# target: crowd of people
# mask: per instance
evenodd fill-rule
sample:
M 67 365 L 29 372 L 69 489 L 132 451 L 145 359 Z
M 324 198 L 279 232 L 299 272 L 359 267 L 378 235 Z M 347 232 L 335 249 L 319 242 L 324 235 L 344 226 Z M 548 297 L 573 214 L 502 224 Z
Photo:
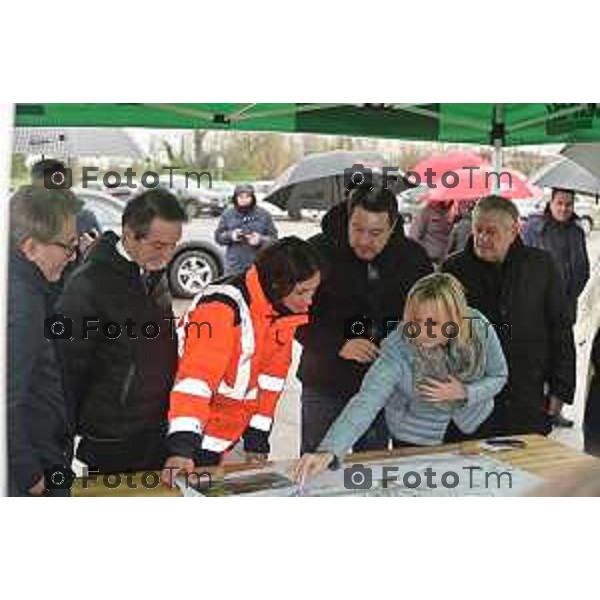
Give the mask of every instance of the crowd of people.
M 268 458 L 277 402 L 285 388 L 295 339 L 303 346 L 298 375 L 302 383 L 300 445 L 295 477 L 301 481 L 327 468 L 335 468 L 348 452 L 431 445 L 502 435 L 547 434 L 559 423 L 562 406 L 573 402 L 575 386 L 575 349 L 573 331 L 578 299 L 590 274 L 584 236 L 576 224 L 572 192 L 556 189 L 545 213 L 521 230 L 518 210 L 512 201 L 491 195 L 468 206 L 461 215 L 467 222 L 449 255 L 447 206 L 431 207 L 411 238 L 405 235 L 395 195 L 386 188 L 356 189 L 324 216 L 321 233 L 306 241 L 293 237 L 280 239 L 269 215 L 257 206 L 252 186 L 237 186 L 231 207 L 221 218 L 214 238 L 226 247 L 227 275 L 204 288 L 181 317 L 176 320 L 165 272 L 181 236 L 185 214 L 176 198 L 164 189 L 149 190 L 129 200 L 122 215 L 122 234 L 100 230 L 98 223 L 78 228 L 82 207 L 71 191 L 46 189 L 35 179 L 11 197 L 8 345 L 9 494 L 21 496 L 65 495 L 70 492 L 48 484 L 49 473 L 58 467 L 69 469 L 75 456 L 92 470 L 104 473 L 162 469 L 164 483 L 170 485 L 178 473 L 220 466 L 225 455 L 241 442 L 246 461 L 262 465 Z M 591 361 L 597 365 L 586 413 L 586 450 L 600 454 L 600 358 L 600 335 Z M 435 239 L 433 251 L 423 239 Z M 426 234 L 430 215 L 434 231 Z

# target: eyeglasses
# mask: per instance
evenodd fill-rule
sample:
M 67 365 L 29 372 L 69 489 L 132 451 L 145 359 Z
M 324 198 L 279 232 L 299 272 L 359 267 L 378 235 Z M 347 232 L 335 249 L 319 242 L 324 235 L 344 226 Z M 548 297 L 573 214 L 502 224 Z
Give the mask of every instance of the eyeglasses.
M 66 244 L 62 242 L 58 241 L 48 243 L 51 245 L 57 246 L 63 249 L 65 253 L 67 258 L 72 257 L 77 251 L 79 247 L 79 241 L 74 242 L 70 244 Z

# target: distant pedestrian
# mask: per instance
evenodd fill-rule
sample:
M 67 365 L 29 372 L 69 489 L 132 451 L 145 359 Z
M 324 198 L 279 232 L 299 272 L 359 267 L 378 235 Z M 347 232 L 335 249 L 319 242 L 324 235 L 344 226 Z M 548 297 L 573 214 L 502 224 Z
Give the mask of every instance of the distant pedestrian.
M 258 207 L 254 187 L 245 184 L 236 186 L 233 196 L 233 206 L 224 212 L 215 231 L 215 242 L 226 247 L 225 262 L 225 275 L 233 275 L 243 273 L 253 264 L 259 249 L 277 240 L 278 233 L 271 216 L 265 209 Z

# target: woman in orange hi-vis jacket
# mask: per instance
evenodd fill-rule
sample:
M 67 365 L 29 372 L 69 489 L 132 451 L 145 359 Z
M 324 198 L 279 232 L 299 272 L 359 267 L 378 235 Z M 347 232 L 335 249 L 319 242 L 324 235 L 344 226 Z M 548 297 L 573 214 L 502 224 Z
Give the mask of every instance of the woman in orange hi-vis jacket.
M 248 460 L 266 461 L 269 451 L 269 436 L 278 399 L 283 389 L 291 361 L 293 340 L 296 328 L 308 322 L 307 314 L 320 281 L 318 259 L 308 242 L 289 236 L 263 249 L 252 267 L 243 274 L 208 286 L 194 300 L 192 306 L 179 322 L 178 331 L 180 359 L 174 387 L 170 395 L 168 453 L 162 476 L 165 485 L 172 485 L 175 477 L 180 471 L 190 473 L 197 466 L 218 465 L 224 452 L 231 450 L 242 437 Z

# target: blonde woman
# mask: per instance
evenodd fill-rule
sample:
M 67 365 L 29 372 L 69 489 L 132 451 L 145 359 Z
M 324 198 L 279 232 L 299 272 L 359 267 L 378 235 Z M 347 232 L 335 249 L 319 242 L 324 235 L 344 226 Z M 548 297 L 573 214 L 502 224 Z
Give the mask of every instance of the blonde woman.
M 395 446 L 412 445 L 426 446 L 459 441 L 476 437 L 479 427 L 492 413 L 495 397 L 505 385 L 508 375 L 507 364 L 494 328 L 480 312 L 467 306 L 463 289 L 457 278 L 445 273 L 435 273 L 419 280 L 409 292 L 402 321 L 383 343 L 379 358 L 375 361 L 365 377 L 360 391 L 353 397 L 328 431 L 315 453 L 303 455 L 296 465 L 295 478 L 300 481 L 340 462 L 353 444 L 371 424 L 381 409 L 385 409 L 386 421 Z

